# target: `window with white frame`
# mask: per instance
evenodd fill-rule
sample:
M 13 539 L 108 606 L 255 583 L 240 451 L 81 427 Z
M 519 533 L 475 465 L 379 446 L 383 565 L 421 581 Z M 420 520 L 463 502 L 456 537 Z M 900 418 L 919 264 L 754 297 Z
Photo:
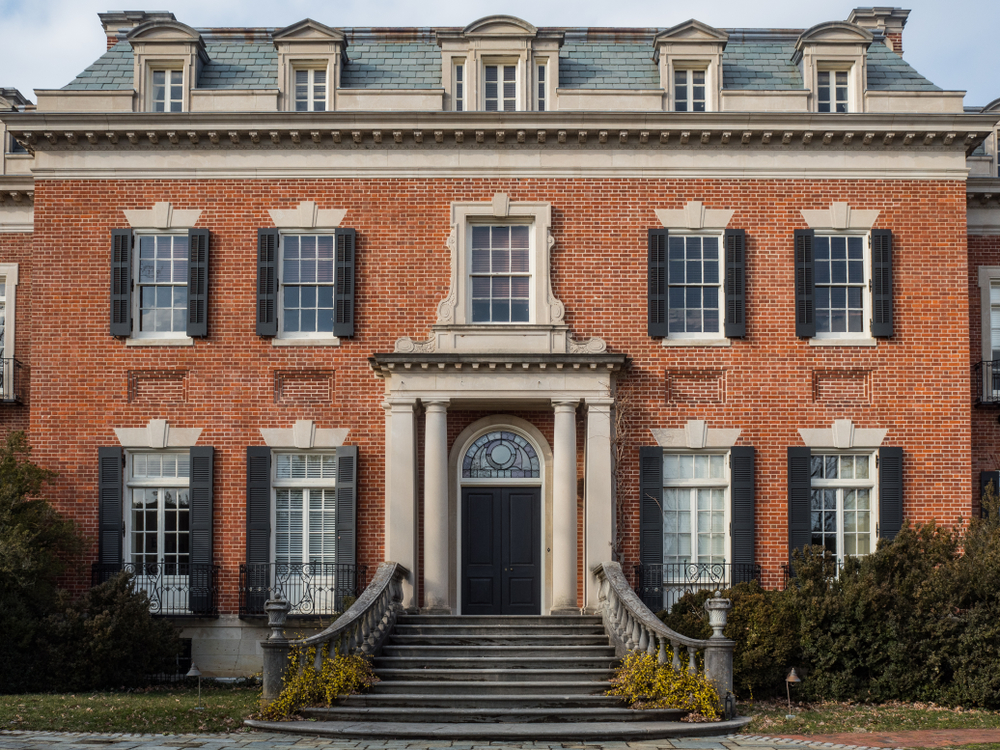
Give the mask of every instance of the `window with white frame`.
M 682 568 L 692 563 L 712 565 L 726 562 L 728 542 L 726 531 L 729 527 L 727 495 L 729 486 L 727 454 L 689 453 L 663 453 L 663 550 L 664 580 L 690 578 L 690 574 Z
M 529 226 L 523 224 L 471 225 L 471 254 L 470 275 L 471 323 L 530 323 L 531 281 L 530 257 L 531 251 L 531 234 Z
M 483 70 L 484 111 L 500 111 L 509 112 L 517 110 L 517 64 L 485 64 Z
M 849 82 L 850 70 L 829 70 L 819 69 L 817 73 L 817 97 L 818 113 L 845 113 L 849 111 Z
M 687 235 L 671 232 L 668 237 L 668 282 L 669 336 L 680 338 L 688 337 L 700 338 L 724 335 L 722 309 L 723 297 L 721 265 L 721 235 Z
M 151 90 L 150 95 L 153 112 L 183 112 L 183 69 L 152 69 L 150 73 Z
M 328 338 L 333 336 L 334 318 L 334 256 L 335 236 L 331 234 L 285 234 L 281 236 L 279 335 L 284 338 Z
M 188 299 L 189 236 L 185 234 L 137 235 L 138 249 L 136 256 L 136 287 L 138 293 L 133 295 L 134 319 L 138 321 L 136 337 L 155 338 L 174 338 L 186 336 Z
M 273 485 L 274 497 L 274 560 L 277 565 L 295 567 L 308 564 L 321 567 L 336 564 L 336 494 L 335 489 L 336 467 L 334 453 L 276 453 L 273 461 L 274 471 Z
M 989 284 L 989 348 L 991 361 L 995 363 L 1000 361 L 1000 279 L 992 279 Z
M 867 335 L 865 323 L 870 317 L 870 305 L 866 268 L 868 268 L 866 235 L 824 235 L 816 234 L 814 238 L 814 270 L 816 337 L 854 337 Z
M 135 571 L 138 576 L 184 576 L 189 574 L 190 550 L 190 453 L 151 452 L 147 453 L 133 453 L 129 456 L 127 533 L 128 545 L 126 559 L 136 567 Z
M 674 68 L 674 111 L 681 112 L 706 112 L 706 79 L 707 73 L 705 69 L 692 69 Z
M 16 374 L 18 366 L 15 360 L 15 297 L 18 280 L 18 264 L 0 264 L 0 400 L 13 400 L 19 397 L 17 390 Z
M 536 107 L 537 111 L 546 111 L 547 99 L 547 86 L 546 63 L 540 63 L 536 65 Z
M 465 111 L 465 91 L 466 87 L 465 70 L 465 64 L 463 62 L 454 64 L 454 105 L 455 111 Z
M 294 73 L 295 99 L 295 111 L 327 111 L 327 68 L 295 68 Z
M 876 536 L 875 498 L 876 488 L 875 457 L 871 454 L 852 455 L 848 454 L 813 454 L 811 460 L 811 544 L 823 547 L 842 561 L 845 557 L 869 554 L 875 548 Z

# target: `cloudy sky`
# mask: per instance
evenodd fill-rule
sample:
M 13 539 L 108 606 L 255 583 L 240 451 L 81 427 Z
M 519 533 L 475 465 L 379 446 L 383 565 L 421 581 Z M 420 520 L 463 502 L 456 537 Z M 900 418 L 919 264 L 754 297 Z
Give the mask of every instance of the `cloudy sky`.
M 693 16 L 709 25 L 726 28 L 805 28 L 824 21 L 846 19 L 854 3 L 828 0 L 772 0 L 762 3 L 745 0 L 704 0 L 695 3 L 672 0 L 580 0 L 558 3 L 547 0 L 438 0 L 430 3 L 407 0 L 347 0 L 327 4 L 302 0 L 283 0 L 277 3 L 258 0 L 157 0 L 152 4 L 136 0 L 108 6 L 107 0 L 0 0 L 0 86 L 15 87 L 34 101 L 33 89 L 61 88 L 102 53 L 106 42 L 96 13 L 109 10 L 140 9 L 173 11 L 178 20 L 195 27 L 218 26 L 260 26 L 283 27 L 308 16 L 331 26 L 379 26 L 383 25 L 462 26 L 480 17 L 500 13 L 516 15 L 538 26 L 672 26 Z M 998 69 L 997 30 L 1000 26 L 1000 0 L 912 0 L 903 4 L 912 10 L 904 35 L 905 58 L 922 74 L 946 90 L 967 90 L 966 105 L 983 105 L 1000 96 L 1000 81 L 994 72 Z

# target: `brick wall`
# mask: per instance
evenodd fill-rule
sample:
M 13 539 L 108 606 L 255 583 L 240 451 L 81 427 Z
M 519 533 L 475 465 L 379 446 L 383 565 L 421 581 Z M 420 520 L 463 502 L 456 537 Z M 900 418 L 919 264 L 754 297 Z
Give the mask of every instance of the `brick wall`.
M 637 447 L 654 443 L 649 428 L 681 427 L 690 419 L 706 419 L 710 427 L 741 427 L 740 443 L 757 448 L 757 557 L 774 585 L 787 554 L 786 447 L 801 444 L 798 428 L 828 428 L 835 419 L 851 418 L 858 427 L 888 428 L 885 444 L 904 447 L 905 516 L 914 520 L 949 519 L 969 511 L 970 433 L 968 418 L 968 305 L 964 183 L 957 181 L 845 181 L 472 179 L 374 180 L 40 181 L 35 188 L 36 261 L 33 339 L 47 342 L 36 354 L 31 433 L 38 461 L 60 472 L 54 497 L 93 538 L 96 531 L 96 448 L 116 444 L 113 427 L 140 427 L 152 418 L 165 418 L 178 427 L 204 427 L 199 444 L 216 446 L 216 561 L 223 567 L 223 611 L 235 611 L 237 569 L 244 556 L 245 447 L 262 444 L 258 427 L 289 427 L 297 419 L 314 419 L 320 427 L 351 427 L 348 442 L 360 446 L 359 560 L 373 570 L 383 552 L 384 423 L 383 388 L 366 363 L 370 353 L 391 351 L 398 335 L 426 338 L 449 284 L 449 202 L 488 200 L 498 191 L 515 201 L 551 201 L 553 291 L 566 305 L 566 319 L 576 337 L 600 336 L 634 362 L 621 386 L 634 392 L 636 407 L 621 475 L 634 501 L 625 509 L 625 564 L 631 566 L 638 554 Z M 167 200 L 179 209 L 203 209 L 198 225 L 212 230 L 209 338 L 183 348 L 130 348 L 108 335 L 110 229 L 127 225 L 120 210 Z M 321 208 L 347 208 L 344 224 L 358 231 L 356 335 L 338 347 L 275 347 L 254 333 L 256 228 L 272 226 L 267 208 L 294 208 L 301 200 L 316 200 Z M 747 337 L 726 348 L 666 348 L 646 334 L 646 232 L 658 224 L 654 208 L 681 208 L 690 200 L 736 211 L 730 225 L 747 231 Z M 894 231 L 895 336 L 873 348 L 813 347 L 794 336 L 792 231 L 806 226 L 798 210 L 828 208 L 832 200 L 881 211 L 876 227 Z M 155 382 L 147 378 L 130 402 L 129 373 L 184 373 L 164 383 L 164 398 L 154 398 Z M 449 413 L 450 439 L 482 413 Z M 521 412 L 549 436 L 550 414 Z M 327 377 L 333 398 L 321 398 Z
M 983 325 L 981 304 L 982 292 L 979 286 L 978 275 L 980 266 L 1000 266 L 1000 235 L 969 235 L 968 239 L 969 261 L 970 363 L 974 366 L 983 359 L 982 343 Z M 1000 406 L 979 406 L 971 408 L 972 472 L 973 513 L 979 514 L 980 471 L 1000 469 Z M 974 382 L 970 377 L 970 393 L 974 401 L 976 397 Z

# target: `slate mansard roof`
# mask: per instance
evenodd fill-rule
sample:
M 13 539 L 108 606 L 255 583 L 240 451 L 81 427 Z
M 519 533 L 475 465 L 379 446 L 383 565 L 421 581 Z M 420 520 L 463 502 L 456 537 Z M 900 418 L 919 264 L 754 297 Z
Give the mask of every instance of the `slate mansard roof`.
M 653 57 L 653 38 L 661 29 L 600 30 L 556 29 L 565 35 L 559 55 L 559 88 L 645 90 L 660 88 L 659 71 Z M 359 89 L 433 89 L 442 87 L 441 54 L 433 29 L 425 28 L 385 31 L 345 28 L 347 61 L 343 67 L 341 87 Z M 801 91 L 804 87 L 800 69 L 792 60 L 800 30 L 731 29 L 723 58 L 723 90 Z M 276 89 L 278 58 L 270 36 L 277 29 L 229 30 L 201 30 L 209 62 L 202 67 L 197 84 L 198 89 Z M 897 54 L 886 47 L 878 33 L 868 49 L 868 89 L 887 91 L 941 91 Z M 63 90 L 133 90 L 133 55 L 130 43 L 122 39 L 67 85 Z

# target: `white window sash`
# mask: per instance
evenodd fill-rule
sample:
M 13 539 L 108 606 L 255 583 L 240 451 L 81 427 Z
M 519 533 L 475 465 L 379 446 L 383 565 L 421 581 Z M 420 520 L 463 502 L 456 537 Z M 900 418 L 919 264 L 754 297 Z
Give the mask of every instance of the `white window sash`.
M 668 490 L 678 490 L 687 491 L 689 505 L 688 510 L 690 521 L 690 547 L 689 564 L 699 564 L 698 545 L 698 522 L 697 489 L 721 490 L 723 494 L 723 528 L 724 540 L 722 562 L 728 564 L 731 560 L 731 510 L 730 491 L 731 477 L 730 454 L 706 451 L 699 453 L 684 452 L 676 453 L 665 453 L 665 457 L 669 455 L 688 456 L 723 456 L 723 476 L 718 478 L 670 478 L 664 477 L 663 489 L 664 495 L 661 513 L 667 513 L 665 495 Z M 678 561 L 667 562 L 664 548 L 664 565 L 684 564 Z M 665 567 L 664 572 L 665 579 L 668 572 Z
M 871 339 L 872 298 L 871 281 L 871 237 L 870 232 L 847 231 L 839 232 L 817 231 L 815 237 L 843 238 L 862 237 L 862 256 L 863 282 L 859 284 L 825 284 L 821 286 L 855 286 L 861 288 L 862 310 L 862 330 L 858 332 L 834 332 L 818 330 L 818 319 L 816 333 L 814 338 L 831 339 Z M 815 316 L 817 299 L 815 291 L 820 285 L 814 283 L 814 316 Z
M 141 238 L 173 237 L 188 237 L 188 230 L 180 231 L 154 231 L 138 230 L 134 232 L 135 238 L 131 271 L 134 285 L 131 302 L 133 325 L 133 330 L 130 338 L 137 339 L 188 339 L 186 328 L 176 331 L 153 331 L 143 330 L 141 317 L 142 309 L 142 287 L 187 287 L 190 274 L 190 265 L 183 282 L 161 283 L 142 283 L 140 276 L 141 250 Z M 185 262 L 190 264 L 190 247 Z
M 332 328 L 330 332 L 320 331 L 286 331 L 285 291 L 284 265 L 286 237 L 331 237 L 333 246 L 333 276 L 331 282 L 311 282 L 287 284 L 287 286 L 303 286 L 330 287 L 333 291 L 333 305 L 332 312 L 335 327 L 336 303 L 336 262 L 337 242 L 336 233 L 332 228 L 312 231 L 296 230 L 281 233 L 279 245 L 277 276 L 277 291 L 278 297 L 276 307 L 279 339 L 308 339 L 329 341 L 336 338 Z
M 833 489 L 837 491 L 836 510 L 836 531 L 837 559 L 840 564 L 848 556 L 845 552 L 845 494 L 851 490 L 869 490 L 869 554 L 874 551 L 877 543 L 878 513 L 878 482 L 877 453 L 840 452 L 825 450 L 821 453 L 817 451 L 813 453 L 813 457 L 825 456 L 863 456 L 869 459 L 868 478 L 856 479 L 841 479 L 811 478 L 811 490 L 820 490 Z M 811 503 L 812 497 L 810 491 L 810 536 L 812 532 L 812 512 Z

